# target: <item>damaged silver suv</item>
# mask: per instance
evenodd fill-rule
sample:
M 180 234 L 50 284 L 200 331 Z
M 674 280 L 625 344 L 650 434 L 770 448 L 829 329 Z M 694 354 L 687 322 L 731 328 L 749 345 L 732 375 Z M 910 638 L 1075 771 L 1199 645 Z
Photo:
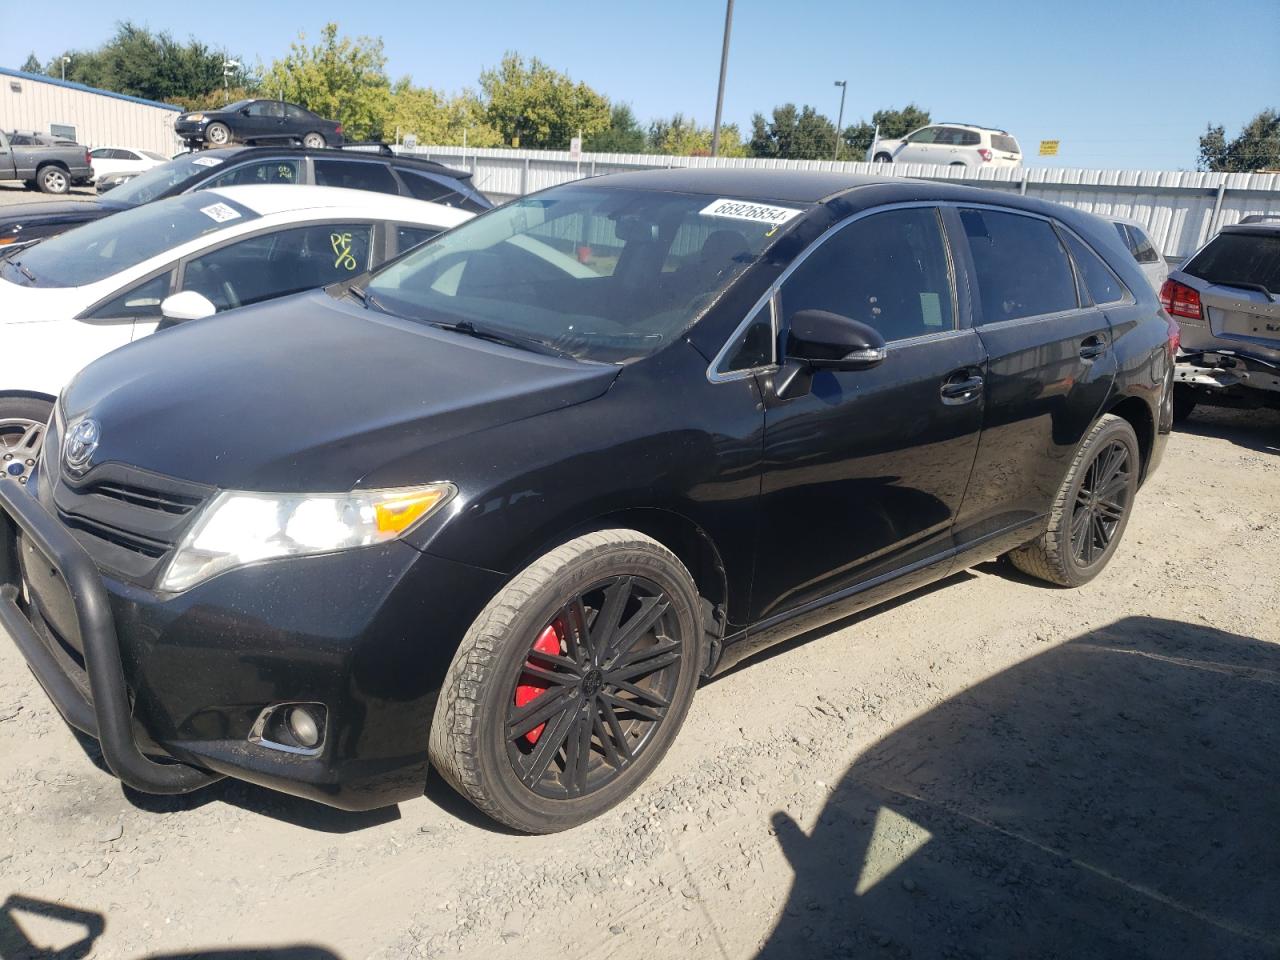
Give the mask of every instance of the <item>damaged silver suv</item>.
M 1180 269 L 1171 273 L 1161 289 L 1160 298 L 1165 309 L 1181 325 L 1181 346 L 1177 357 L 1174 403 L 1174 420 L 1185 418 L 1199 402 L 1244 407 L 1280 406 L 1280 223 L 1255 222 L 1225 227 Z

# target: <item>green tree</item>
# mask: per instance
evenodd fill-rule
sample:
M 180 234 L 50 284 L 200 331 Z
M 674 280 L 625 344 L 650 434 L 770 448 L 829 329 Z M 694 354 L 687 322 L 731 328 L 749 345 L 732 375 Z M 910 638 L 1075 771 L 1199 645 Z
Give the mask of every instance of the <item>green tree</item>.
M 381 39 L 366 37 L 351 38 L 340 36 L 338 24 L 330 22 L 324 26 L 318 45 L 308 47 L 304 33 L 291 46 L 288 54 L 272 63 L 261 83 L 265 94 L 299 104 L 320 115 L 341 122 L 347 138 L 353 140 L 379 137 L 384 134 L 391 106 L 391 85 L 385 72 L 386 59 Z
M 1223 125 L 1209 125 L 1205 134 L 1200 137 L 1198 169 L 1216 172 L 1250 172 L 1262 170 L 1280 170 L 1280 113 L 1273 108 L 1262 111 L 1246 124 L 1238 136 L 1231 140 L 1227 139 Z
M 385 133 L 402 136 L 413 134 L 422 144 L 457 145 L 465 144 L 476 147 L 502 146 L 501 136 L 487 123 L 484 107 L 475 93 L 467 89 L 450 97 L 429 87 L 415 87 L 410 78 L 404 77 L 393 86 Z
M 63 73 L 63 56 L 70 59 L 64 66 L 67 79 L 108 90 L 160 101 L 190 102 L 209 97 L 223 86 L 224 54 L 194 39 L 181 44 L 167 33 L 156 33 L 127 21 L 118 24 L 114 36 L 97 49 L 86 51 L 67 51 L 52 59 L 43 70 L 47 75 L 58 77 Z M 234 86 L 252 86 L 252 80 L 241 67 L 228 79 Z
M 910 103 L 902 109 L 890 108 L 878 110 L 873 114 L 870 122 L 863 120 L 846 128 L 842 135 L 845 145 L 841 155 L 853 160 L 863 160 L 875 137 L 877 124 L 879 128 L 879 139 L 898 139 L 918 128 L 928 125 L 931 121 L 930 112 Z
M 24 72 L 28 73 L 39 74 L 43 72 L 43 68 L 39 60 L 36 56 L 32 51 L 20 69 Z
M 669 119 L 659 119 L 651 122 L 648 134 L 648 148 L 655 153 L 677 156 L 711 156 L 712 128 L 700 126 L 694 120 L 686 118 L 678 112 Z M 747 147 L 742 141 L 741 133 L 735 124 L 722 124 L 720 131 L 720 155 L 727 157 L 740 157 L 748 155 Z
M 752 119 L 752 135 L 749 146 L 752 156 L 782 159 L 823 159 L 832 157 L 836 143 L 836 126 L 826 117 L 807 104 L 798 110 L 794 104 L 789 103 L 774 107 L 770 121 L 757 112 Z
M 507 52 L 498 68 L 481 71 L 480 85 L 484 95 L 488 124 L 498 131 L 505 143 L 533 149 L 567 149 L 571 138 L 581 131 L 586 138 L 606 129 L 610 126 L 610 111 L 607 99 L 584 83 L 574 81 L 567 75 L 554 70 L 536 57 L 527 62 L 516 52 Z
M 610 122 L 607 128 L 584 138 L 584 150 L 595 152 L 624 153 L 642 153 L 646 147 L 646 135 L 636 119 L 630 105 L 623 103 L 612 105 L 610 112 Z

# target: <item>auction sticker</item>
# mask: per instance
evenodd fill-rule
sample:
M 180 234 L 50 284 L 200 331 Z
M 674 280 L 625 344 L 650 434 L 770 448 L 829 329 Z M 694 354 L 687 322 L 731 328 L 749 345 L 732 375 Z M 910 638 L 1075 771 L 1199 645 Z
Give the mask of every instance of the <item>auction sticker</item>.
M 211 218 L 218 223 L 223 223 L 240 218 L 241 216 L 235 209 L 223 203 L 217 203 L 207 207 L 200 208 L 200 212 Z
M 211 157 L 195 157 L 191 162 L 195 165 L 211 167 L 221 164 L 223 162 L 221 158 Z
M 799 215 L 804 211 L 797 209 L 726 198 L 722 198 L 715 201 L 700 211 L 701 215 L 743 220 L 778 227 Z

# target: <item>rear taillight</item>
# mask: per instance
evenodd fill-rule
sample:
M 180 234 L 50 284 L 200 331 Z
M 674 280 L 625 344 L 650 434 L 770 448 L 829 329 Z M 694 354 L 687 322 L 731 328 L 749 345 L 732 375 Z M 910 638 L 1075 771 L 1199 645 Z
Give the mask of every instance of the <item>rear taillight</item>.
M 983 148 L 979 148 L 978 152 L 984 162 L 989 162 L 992 160 L 993 154 L 990 149 Z
M 343 128 L 341 124 L 338 124 L 335 129 L 335 133 L 339 134 L 343 133 Z
M 92 158 L 90 152 L 86 149 L 85 160 L 86 165 L 91 165 Z
M 1203 316 L 1199 292 L 1194 288 L 1171 279 L 1166 279 L 1160 291 L 1160 301 L 1165 310 L 1172 316 L 1200 320 Z

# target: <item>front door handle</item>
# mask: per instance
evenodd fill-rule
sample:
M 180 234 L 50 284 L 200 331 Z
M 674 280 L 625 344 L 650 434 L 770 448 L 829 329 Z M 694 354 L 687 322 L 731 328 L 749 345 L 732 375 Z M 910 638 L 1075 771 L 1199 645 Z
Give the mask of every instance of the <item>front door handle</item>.
M 1093 335 L 1081 342 L 1079 354 L 1082 359 L 1089 360 L 1095 359 L 1104 353 L 1107 348 L 1107 342 L 1104 336 L 1098 335 Z
M 980 397 L 984 384 L 983 376 L 974 375 L 966 376 L 959 374 L 943 382 L 940 389 L 940 396 L 944 404 L 955 405 L 972 402 Z

